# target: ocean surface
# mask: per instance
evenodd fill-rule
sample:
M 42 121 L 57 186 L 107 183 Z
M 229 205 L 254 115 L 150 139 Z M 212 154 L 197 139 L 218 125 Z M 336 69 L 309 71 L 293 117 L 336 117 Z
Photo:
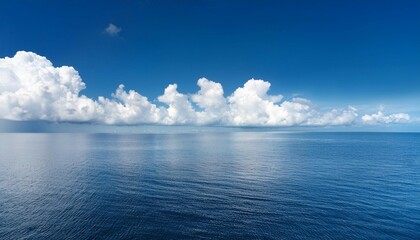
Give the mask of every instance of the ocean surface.
M 0 134 L 0 239 L 288 239 L 420 239 L 420 134 L 412 133 L 286 133 L 264 132 L 210 132 L 204 133 L 142 134 Z

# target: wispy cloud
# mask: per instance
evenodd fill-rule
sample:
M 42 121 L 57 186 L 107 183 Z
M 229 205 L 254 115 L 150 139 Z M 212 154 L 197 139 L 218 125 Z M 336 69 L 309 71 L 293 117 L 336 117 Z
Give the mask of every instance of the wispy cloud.
M 385 115 L 382 111 L 384 107 L 381 107 L 381 110 L 376 113 L 372 114 L 366 114 L 362 116 L 362 120 L 364 123 L 373 125 L 377 124 L 400 123 L 410 122 L 410 117 L 409 115 L 405 113 L 401 113 Z
M 105 32 L 110 36 L 117 36 L 122 30 L 122 29 L 111 23 L 110 23 L 106 29 L 105 27 Z
M 115 124 L 124 125 L 147 124 L 178 125 L 182 124 L 191 125 L 257 126 L 334 126 L 364 124 L 384 124 L 410 122 L 410 116 L 405 113 L 400 113 L 385 115 L 381 111 L 372 115 L 365 114 L 361 118 L 357 109 L 350 106 L 344 109 L 337 108 L 326 111 L 320 111 L 308 99 L 297 97 L 285 100 L 281 94 L 272 95 L 268 93 L 271 85 L 268 81 L 250 79 L 228 96 L 224 96 L 223 86 L 219 83 L 203 78 L 198 80 L 199 91 L 192 94 L 184 94 L 177 91 L 177 84 L 171 84 L 165 88 L 163 94 L 157 98 L 158 104 L 153 103 L 146 97 L 133 90 L 124 91 L 124 85 L 120 85 L 110 98 L 102 97 L 95 99 L 79 94 L 86 86 L 75 69 L 68 66 L 56 67 L 46 58 L 31 52 L 20 51 L 13 57 L 0 58 L 0 119 L 19 120 L 37 120 L 75 122 L 90 122 L 102 124 Z

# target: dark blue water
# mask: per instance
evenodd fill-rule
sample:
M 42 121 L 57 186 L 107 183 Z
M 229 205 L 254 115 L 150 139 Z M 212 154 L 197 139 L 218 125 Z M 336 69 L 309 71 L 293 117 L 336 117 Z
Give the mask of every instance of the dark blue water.
M 258 132 L 228 132 L 224 133 L 122 135 L 104 134 L 0 134 L 0 239 L 241 239 L 420 239 L 420 134 L 374 133 L 297 133 L 293 134 Z

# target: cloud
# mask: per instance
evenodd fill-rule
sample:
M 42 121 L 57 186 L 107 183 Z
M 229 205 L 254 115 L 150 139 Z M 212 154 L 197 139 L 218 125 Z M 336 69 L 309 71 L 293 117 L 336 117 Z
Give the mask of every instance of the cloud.
M 106 29 L 105 30 L 106 33 L 111 36 L 117 36 L 119 33 L 120 31 L 121 33 L 122 29 L 111 23 L 110 23 Z
M 163 119 L 163 123 L 168 124 L 194 124 L 196 120 L 196 114 L 190 101 L 189 100 L 188 96 L 178 92 L 177 89 L 177 84 L 171 84 L 164 90 L 164 94 L 158 97 L 159 101 L 168 105 L 166 117 Z
M 126 91 L 122 83 L 110 97 L 101 97 L 93 99 L 81 94 L 86 87 L 79 74 L 73 67 L 66 66 L 56 67 L 46 58 L 31 52 L 20 51 L 13 57 L 0 58 L 0 119 L 17 120 L 21 121 L 30 120 L 38 120 L 62 122 L 87 122 L 100 124 L 121 125 L 155 124 L 162 125 L 212 125 L 235 126 L 335 126 L 359 124 L 384 124 L 409 122 L 410 116 L 404 113 L 385 115 L 380 111 L 371 115 L 364 115 L 361 119 L 357 109 L 350 106 L 344 109 L 334 109 L 327 111 L 320 111 L 308 99 L 297 97 L 284 101 L 282 95 L 269 95 L 270 83 L 262 80 L 250 79 L 242 86 L 238 88 L 230 95 L 226 97 L 221 84 L 201 77 L 197 83 L 199 89 L 196 93 L 188 94 L 181 93 L 177 90 L 178 84 L 170 84 L 157 99 L 157 103 L 150 102 L 148 98 L 133 90 Z
M 386 115 L 381 111 L 377 111 L 379 112 L 370 115 L 366 115 L 368 114 L 362 116 L 362 121 L 367 124 L 373 125 L 377 124 L 402 123 L 406 123 L 410 121 L 410 117 L 408 114 L 404 113 L 398 113 L 394 114 Z
M 126 92 L 124 89 L 124 85 L 121 84 L 117 89 L 110 99 L 102 97 L 98 98 L 97 112 L 100 113 L 93 120 L 100 123 L 111 124 L 126 124 L 130 125 L 137 124 L 146 124 L 163 123 L 162 120 L 167 114 L 167 110 L 163 108 L 159 108 L 154 104 L 150 103 L 147 98 L 132 90 Z
M 227 117 L 228 107 L 226 100 L 224 96 L 224 92 L 223 88 L 221 84 L 209 80 L 205 78 L 200 78 L 196 84 L 201 88 L 197 93 L 192 95 L 191 99 L 201 110 L 196 113 L 196 122 L 199 124 L 221 124 L 225 122 Z

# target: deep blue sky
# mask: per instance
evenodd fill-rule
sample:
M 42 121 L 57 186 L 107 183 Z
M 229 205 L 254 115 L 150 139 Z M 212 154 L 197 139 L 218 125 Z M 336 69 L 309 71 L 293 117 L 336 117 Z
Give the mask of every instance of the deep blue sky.
M 410 111 L 418 109 L 420 94 L 420 1 L 216 1 L 128 1 L 34 1 L 0 1 L 0 57 L 11 56 L 18 50 L 32 51 L 45 56 L 57 66 L 66 65 L 75 66 L 88 86 L 83 93 L 91 97 L 102 95 L 108 96 L 121 83 L 152 99 L 160 95 L 169 83 L 178 83 L 180 92 L 196 92 L 196 80 L 203 76 L 223 84 L 227 95 L 250 78 L 261 78 L 272 83 L 271 93 L 287 95 L 299 94 L 325 106 L 374 104 L 375 108 L 381 104 Z M 110 22 L 123 29 L 117 36 L 113 38 L 103 32 Z

